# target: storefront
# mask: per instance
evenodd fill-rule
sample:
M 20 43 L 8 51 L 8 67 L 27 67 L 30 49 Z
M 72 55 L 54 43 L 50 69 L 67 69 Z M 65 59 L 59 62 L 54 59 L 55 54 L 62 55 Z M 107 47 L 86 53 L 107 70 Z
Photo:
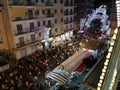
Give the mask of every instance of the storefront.
M 69 31 L 65 33 L 54 38 L 51 44 L 54 45 L 64 44 L 64 41 L 67 40 L 71 40 L 71 37 L 73 37 L 73 31 Z

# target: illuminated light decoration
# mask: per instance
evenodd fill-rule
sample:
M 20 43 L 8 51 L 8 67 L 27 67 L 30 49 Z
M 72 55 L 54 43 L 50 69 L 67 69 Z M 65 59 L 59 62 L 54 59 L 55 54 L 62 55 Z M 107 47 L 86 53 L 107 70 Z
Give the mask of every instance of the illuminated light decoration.
M 117 25 L 119 28 L 120 24 L 120 1 L 116 1 L 116 5 L 117 15 Z
M 84 24 L 86 28 L 89 28 L 90 27 L 93 20 L 99 19 L 100 20 L 102 24 L 100 30 L 100 31 L 105 32 L 107 32 L 104 34 L 109 35 L 110 35 L 110 29 L 111 31 L 110 27 L 109 29 L 110 23 L 108 19 L 107 10 L 107 6 L 106 5 L 102 5 L 98 8 L 96 8 L 96 9 L 92 11 L 92 14 L 88 14 L 87 20 L 86 20 L 85 24 Z M 80 30 L 81 28 L 83 24 L 80 24 Z M 83 22 L 83 21 L 82 20 L 82 22 Z
M 97 86 L 97 90 L 100 90 L 102 88 L 98 87 Z
M 109 59 L 106 59 L 106 62 L 109 62 Z
M 114 34 L 112 38 L 112 39 L 116 39 L 116 34 Z
M 102 69 L 102 72 L 106 72 L 106 69 Z
M 117 76 L 117 71 L 115 69 L 112 79 L 109 90 L 112 90 L 114 83 L 115 85 L 116 74 Z
M 101 72 L 103 73 L 100 75 L 105 76 L 105 72 Z
M 107 66 L 104 66 L 104 69 L 107 69 Z
M 112 52 L 113 48 L 111 45 L 108 51 L 111 52 Z
M 104 80 L 99 80 L 99 83 L 102 83 L 103 81 Z
M 116 28 L 114 32 L 116 35 L 118 32 L 118 28 Z
M 100 79 L 103 80 L 104 78 L 104 76 L 100 76 Z
M 109 90 L 112 90 L 112 86 L 110 86 Z
M 114 46 L 115 41 L 113 40 L 112 39 L 110 45 L 113 46 Z
M 101 83 L 98 83 L 98 86 L 101 87 L 102 86 Z
M 111 55 L 111 53 L 108 53 L 106 57 L 107 58 L 109 59 Z
M 104 62 L 104 66 L 105 64 L 107 67 L 108 63 L 109 62 Z

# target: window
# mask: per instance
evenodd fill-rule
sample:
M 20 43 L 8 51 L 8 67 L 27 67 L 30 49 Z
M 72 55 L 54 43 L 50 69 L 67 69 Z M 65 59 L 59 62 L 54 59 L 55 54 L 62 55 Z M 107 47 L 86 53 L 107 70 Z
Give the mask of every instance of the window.
M 61 13 L 63 13 L 63 9 L 61 9 Z
M 57 28 L 55 28 L 55 32 L 57 32 Z
M 57 10 L 55 8 L 55 14 L 57 14 Z
M 37 47 L 38 46 L 34 45 L 32 46 L 31 47 L 32 53 L 35 53 L 37 51 Z
M 3 42 L 3 40 L 0 36 L 0 44 L 4 43 Z
M 63 18 L 61 18 L 61 22 L 63 22 Z
M 41 32 L 38 33 L 39 37 L 41 36 Z
M 23 32 L 22 28 L 22 24 L 17 24 L 19 25 L 16 25 L 18 33 L 18 34 Z
M 34 23 L 30 23 L 30 31 L 34 31 Z
M 35 34 L 31 34 L 31 41 L 34 42 L 35 40 Z
M 42 8 L 42 14 L 45 14 L 44 10 Z
M 19 37 L 19 42 L 20 44 L 24 44 L 25 43 L 24 38 L 25 37 Z
M 36 10 L 35 15 L 39 15 L 39 10 Z
M 40 26 L 40 20 L 38 23 L 38 26 Z
M 72 21 L 72 17 L 70 17 L 70 23 L 72 23 L 73 19 Z
M 57 0 L 54 0 L 54 3 L 57 3 Z
M 45 26 L 45 21 L 43 21 L 43 26 Z
M 48 26 L 51 26 L 51 20 L 48 20 Z
M 61 3 L 63 3 L 63 0 L 61 0 Z
M 66 29 L 68 29 L 68 26 L 66 26 Z
M 55 19 L 55 23 L 57 23 L 57 19 Z
M 44 3 L 44 0 L 41 0 L 42 3 Z
M 73 10 L 71 8 L 70 13 L 71 14 L 73 14 Z
M 36 0 L 37 3 L 39 0 Z
M 24 49 L 20 49 L 20 53 L 21 57 L 27 56 L 27 53 L 26 48 L 22 48 Z

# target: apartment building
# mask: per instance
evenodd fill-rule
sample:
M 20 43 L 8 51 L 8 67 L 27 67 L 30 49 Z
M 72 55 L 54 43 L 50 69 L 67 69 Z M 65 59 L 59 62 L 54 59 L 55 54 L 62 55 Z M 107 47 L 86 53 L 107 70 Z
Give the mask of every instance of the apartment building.
M 6 23 L 7 33 L 10 50 L 16 57 L 16 59 L 19 59 L 23 57 L 31 54 L 34 53 L 42 47 L 40 46 L 44 47 L 50 43 L 48 42 L 59 42 L 66 39 L 70 39 L 73 35 L 73 32 L 76 28 L 74 18 L 74 0 L 1 0 L 3 7 L 4 20 Z
M 6 41 L 8 41 L 7 38 L 5 24 L 4 25 L 5 21 L 4 23 L 3 19 L 2 6 L 1 2 L 0 5 L 0 50 L 9 50 L 8 42 Z

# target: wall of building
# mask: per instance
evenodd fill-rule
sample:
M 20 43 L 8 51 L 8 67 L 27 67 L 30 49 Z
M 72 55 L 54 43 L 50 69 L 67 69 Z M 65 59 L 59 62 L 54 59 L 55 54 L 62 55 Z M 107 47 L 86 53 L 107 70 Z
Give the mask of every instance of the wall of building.
M 75 29 L 74 18 L 74 6 L 73 6 L 70 4 L 71 0 L 68 0 L 69 2 L 68 4 L 70 5 L 66 6 L 63 4 L 66 3 L 67 0 L 65 0 L 63 0 L 63 3 L 61 3 L 61 0 L 57 0 L 57 2 L 56 4 L 54 0 L 49 0 L 51 2 L 48 2 L 48 0 L 44 0 L 44 2 L 41 2 L 41 0 L 37 0 L 39 1 L 37 3 L 36 0 L 30 0 L 32 1 L 31 5 L 29 5 L 27 4 L 27 0 L 21 0 L 17 1 L 13 0 L 5 0 L 7 1 L 2 0 L 3 4 L 4 2 L 5 9 L 6 9 L 4 14 L 7 14 L 8 18 L 7 17 L 8 22 L 7 28 L 10 28 L 10 32 L 6 35 L 9 37 L 11 37 L 9 41 L 9 43 L 12 42 L 12 44 L 10 44 L 10 47 L 12 51 L 15 55 L 17 59 L 24 57 L 23 52 L 25 55 L 29 55 L 33 53 L 37 50 L 40 49 L 41 45 L 42 42 L 40 41 L 44 40 L 44 32 L 45 28 L 51 28 L 50 31 L 50 37 L 54 37 L 53 38 L 58 36 L 69 31 L 73 31 Z M 65 13 L 64 12 L 68 9 L 69 13 L 72 8 L 73 14 L 65 15 Z M 30 31 L 30 23 L 34 23 L 34 30 L 36 31 Z M 35 34 L 35 42 L 31 42 L 31 35 L 34 34 Z M 21 25 L 20 24 L 22 25 L 22 32 L 23 33 L 19 32 L 17 25 Z M 20 38 L 22 38 L 23 36 L 23 39 L 24 43 L 20 42 Z M 51 26 L 48 25 L 49 20 L 51 20 Z M 68 22 L 66 24 L 65 22 L 66 18 L 68 18 Z M 50 14 L 54 16 L 49 16 L 48 13 L 50 9 Z M 70 18 L 74 19 L 72 20 L 74 21 L 70 22 Z M 47 5 L 48 4 L 54 4 L 52 5 L 48 5 L 47 7 L 46 3 L 47 1 Z M 60 20 L 63 19 L 63 21 Z M 61 11 L 62 9 L 62 13 Z M 45 21 L 45 25 L 44 23 Z M 39 22 L 39 26 L 38 24 Z M 37 31 L 36 29 L 37 27 Z M 55 12 L 56 11 L 58 12 Z
M 1 11 L 0 13 L 0 51 L 1 49 L 5 49 L 9 50 L 8 42 L 7 42 L 6 29 L 4 25 L 3 19 L 3 15 Z

